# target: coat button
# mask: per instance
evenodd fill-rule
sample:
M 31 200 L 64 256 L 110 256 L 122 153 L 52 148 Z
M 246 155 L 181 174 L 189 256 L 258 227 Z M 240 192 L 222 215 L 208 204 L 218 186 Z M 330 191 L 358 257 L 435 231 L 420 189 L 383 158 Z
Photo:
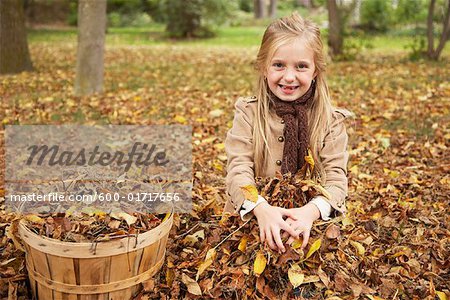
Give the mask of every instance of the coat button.
M 282 163 L 281 160 L 277 160 L 276 163 L 278 166 L 281 166 Z
M 284 119 L 281 119 L 281 124 L 284 124 L 285 123 Z
M 279 142 L 283 142 L 284 141 L 284 137 L 283 136 L 279 136 L 278 139 Z

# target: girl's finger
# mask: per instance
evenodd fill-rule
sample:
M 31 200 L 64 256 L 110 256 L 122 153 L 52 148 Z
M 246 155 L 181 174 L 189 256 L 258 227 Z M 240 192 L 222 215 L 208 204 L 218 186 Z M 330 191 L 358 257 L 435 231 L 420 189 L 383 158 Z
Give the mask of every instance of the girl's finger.
M 266 241 L 271 249 L 274 250 L 276 250 L 276 247 L 273 241 L 273 238 L 271 233 L 270 228 L 269 228 L 265 230 L 265 233 Z
M 298 238 L 298 234 L 296 232 L 293 228 L 293 227 L 288 225 L 286 222 L 282 222 L 280 226 L 281 228 L 282 229 L 292 236 Z
M 297 229 L 296 232 L 297 236 L 296 238 L 292 236 L 291 235 L 287 242 L 287 244 L 291 245 L 295 240 L 296 239 L 298 239 L 300 234 L 302 233 L 301 231 Z
M 308 231 L 308 229 L 304 231 L 303 232 L 303 242 L 301 248 L 303 249 L 307 246 L 310 235 L 310 228 Z
M 264 243 L 265 239 L 265 235 L 264 231 L 262 227 L 260 227 L 260 242 L 263 243 Z
M 273 227 L 272 230 L 272 235 L 275 241 L 279 251 L 285 252 L 285 248 L 282 242 L 280 235 L 280 229 L 276 227 Z

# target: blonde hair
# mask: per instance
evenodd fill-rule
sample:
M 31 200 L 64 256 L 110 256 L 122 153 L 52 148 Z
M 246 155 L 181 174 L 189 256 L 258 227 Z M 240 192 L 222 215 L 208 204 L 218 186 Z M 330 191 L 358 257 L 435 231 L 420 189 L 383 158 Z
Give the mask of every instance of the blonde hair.
M 265 78 L 265 74 L 276 51 L 279 47 L 296 39 L 301 38 L 314 53 L 314 60 L 316 71 L 316 90 L 314 98 L 308 105 L 307 109 L 308 117 L 308 127 L 309 145 L 316 165 L 314 176 L 322 181 L 326 180 L 324 171 L 319 157 L 319 153 L 325 133 L 325 129 L 329 127 L 331 123 L 332 113 L 333 108 L 331 104 L 330 96 L 325 77 L 326 59 L 323 53 L 323 44 L 321 39 L 320 30 L 318 26 L 309 20 L 305 20 L 295 12 L 291 16 L 282 18 L 275 21 L 269 25 L 264 34 L 260 48 L 257 57 L 255 67 L 259 72 L 256 95 L 258 99 L 257 104 L 257 111 L 253 130 L 255 173 L 256 176 L 263 176 L 263 170 L 267 167 L 268 159 L 273 156 L 268 146 L 269 114 L 269 101 L 271 101 L 268 94 L 269 88 Z

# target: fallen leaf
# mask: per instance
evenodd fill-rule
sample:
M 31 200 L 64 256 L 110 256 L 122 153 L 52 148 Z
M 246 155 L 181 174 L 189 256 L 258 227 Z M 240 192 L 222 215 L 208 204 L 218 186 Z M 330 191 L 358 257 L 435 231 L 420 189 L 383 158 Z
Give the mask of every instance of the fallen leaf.
M 358 253 L 358 255 L 363 256 L 364 256 L 365 252 L 365 248 L 364 247 L 361 243 L 354 241 L 350 241 L 350 243 L 354 246 Z
M 266 267 L 267 261 L 267 260 L 264 253 L 260 250 L 257 254 L 255 259 L 254 264 L 253 270 L 254 274 L 258 276 L 261 274 L 262 274 Z
M 255 186 L 253 185 L 248 185 L 244 186 L 241 186 L 240 188 L 244 195 L 245 199 L 256 203 L 258 199 L 258 192 Z
M 202 295 L 202 291 L 201 291 L 200 287 L 197 282 L 189 277 L 184 273 L 182 273 L 182 277 L 181 281 L 185 284 L 187 288 L 189 293 L 200 296 Z
M 288 271 L 288 277 L 290 281 L 294 288 L 298 287 L 299 286 L 303 283 L 305 275 L 303 274 L 301 269 L 299 265 L 297 264 L 295 264 L 291 266 Z
M 304 260 L 308 259 L 311 255 L 317 251 L 321 246 L 321 240 L 320 238 L 316 240 L 311 246 L 306 255 Z
M 248 239 L 246 236 L 243 236 L 240 241 L 239 246 L 238 244 L 238 248 L 241 252 L 245 253 L 247 247 L 247 243 Z
M 327 228 L 325 234 L 328 239 L 334 239 L 340 236 L 340 230 L 339 226 L 338 226 L 334 224 L 330 224 Z
M 198 269 L 196 277 L 196 281 L 198 281 L 200 275 L 211 265 L 214 260 L 216 256 L 216 250 L 213 248 L 211 248 L 207 253 L 204 262 L 201 263 Z

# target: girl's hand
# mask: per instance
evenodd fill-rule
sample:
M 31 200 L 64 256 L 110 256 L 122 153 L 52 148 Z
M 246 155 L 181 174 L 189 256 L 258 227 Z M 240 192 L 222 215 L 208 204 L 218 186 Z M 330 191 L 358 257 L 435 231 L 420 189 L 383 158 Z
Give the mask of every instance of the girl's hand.
M 294 215 L 294 211 L 270 205 L 266 202 L 260 204 L 252 210 L 257 219 L 260 231 L 260 239 L 262 244 L 266 240 L 272 250 L 276 250 L 284 252 L 286 251 L 281 239 L 280 230 L 283 230 L 290 235 L 298 238 L 298 234 L 294 230 L 283 218 L 285 216 L 292 221 L 297 220 L 296 216 Z
M 296 218 L 289 217 L 286 221 L 291 228 L 295 230 L 295 235 L 291 235 L 287 242 L 290 245 L 301 233 L 303 236 L 303 242 L 301 248 L 303 249 L 307 246 L 313 222 L 319 218 L 320 218 L 320 212 L 316 205 L 312 203 L 308 203 L 302 207 L 298 208 L 289 209 Z M 287 237 L 289 232 L 285 232 L 283 237 Z

